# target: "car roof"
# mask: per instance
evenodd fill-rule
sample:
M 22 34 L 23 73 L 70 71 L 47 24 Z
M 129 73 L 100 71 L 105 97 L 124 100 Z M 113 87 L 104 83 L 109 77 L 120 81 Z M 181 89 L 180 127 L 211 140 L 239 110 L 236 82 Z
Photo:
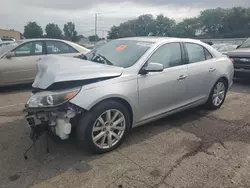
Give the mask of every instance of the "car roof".
M 72 41 L 69 41 L 60 39 L 46 38 L 34 38 L 30 39 L 23 39 L 18 41 L 27 42 L 33 41 L 46 40 L 57 41 L 70 42 Z
M 180 41 L 195 42 L 202 42 L 199 40 L 186 38 L 182 38 L 168 37 L 162 37 L 150 36 L 146 37 L 148 36 L 144 37 L 132 37 L 117 39 L 120 40 L 132 40 L 136 41 L 149 42 L 155 42 L 153 43 L 161 42 L 174 41 L 172 40 L 176 41 Z

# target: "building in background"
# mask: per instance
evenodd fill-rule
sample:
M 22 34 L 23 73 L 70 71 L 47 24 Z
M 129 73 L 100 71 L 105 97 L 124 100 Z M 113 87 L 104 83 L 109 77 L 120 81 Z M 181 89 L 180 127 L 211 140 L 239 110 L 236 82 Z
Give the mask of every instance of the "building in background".
M 23 38 L 21 33 L 18 31 L 13 30 L 11 29 L 12 30 L 0 29 L 0 38 L 14 38 L 15 40 L 19 40 Z

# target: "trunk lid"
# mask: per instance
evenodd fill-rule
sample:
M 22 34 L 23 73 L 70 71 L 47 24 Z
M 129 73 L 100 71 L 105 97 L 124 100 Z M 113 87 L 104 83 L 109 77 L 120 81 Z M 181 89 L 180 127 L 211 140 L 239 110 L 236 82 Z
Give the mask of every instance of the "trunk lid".
M 33 88 L 46 89 L 51 85 L 55 83 L 63 82 L 68 81 L 73 81 L 86 80 L 98 78 L 104 78 L 120 76 L 122 73 L 124 68 L 102 64 L 76 58 L 59 56 L 54 55 L 50 55 L 41 59 L 38 63 L 38 72 L 36 76 L 35 80 L 32 85 Z

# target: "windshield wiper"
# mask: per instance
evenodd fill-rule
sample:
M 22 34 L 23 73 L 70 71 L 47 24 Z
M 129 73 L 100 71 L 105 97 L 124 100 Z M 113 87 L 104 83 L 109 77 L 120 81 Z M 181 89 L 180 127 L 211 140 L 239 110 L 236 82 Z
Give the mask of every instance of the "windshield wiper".
M 105 61 L 108 65 L 112 65 L 114 64 L 110 61 L 104 56 L 100 54 L 97 54 L 98 56 L 105 60 Z

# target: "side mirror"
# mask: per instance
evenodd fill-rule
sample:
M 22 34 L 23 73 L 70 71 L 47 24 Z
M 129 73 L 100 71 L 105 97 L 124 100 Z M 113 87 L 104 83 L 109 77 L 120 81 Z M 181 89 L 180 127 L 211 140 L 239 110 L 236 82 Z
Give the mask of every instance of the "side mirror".
M 141 69 L 140 74 L 147 74 L 149 72 L 162 72 L 164 69 L 162 64 L 158 63 L 148 63 L 148 65 L 147 65 Z
M 239 45 L 235 48 L 237 49 L 242 45 Z
M 9 52 L 4 56 L 8 59 L 12 59 L 10 58 L 15 57 L 15 52 Z

